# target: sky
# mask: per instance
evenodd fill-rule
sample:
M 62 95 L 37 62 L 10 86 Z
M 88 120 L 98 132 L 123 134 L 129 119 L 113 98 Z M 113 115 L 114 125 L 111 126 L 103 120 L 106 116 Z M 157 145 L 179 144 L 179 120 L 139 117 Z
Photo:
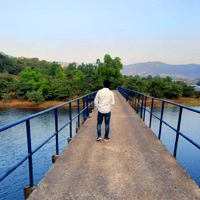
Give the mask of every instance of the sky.
M 17 57 L 23 56 L 30 58 L 36 57 L 41 60 L 86 63 L 95 63 L 97 59 L 103 60 L 105 54 L 109 54 L 112 58 L 119 57 L 124 65 L 142 62 L 159 61 L 171 64 L 189 64 L 191 63 L 200 64 L 200 0 L 99 0 L 0 0 L 0 51 L 12 56 Z

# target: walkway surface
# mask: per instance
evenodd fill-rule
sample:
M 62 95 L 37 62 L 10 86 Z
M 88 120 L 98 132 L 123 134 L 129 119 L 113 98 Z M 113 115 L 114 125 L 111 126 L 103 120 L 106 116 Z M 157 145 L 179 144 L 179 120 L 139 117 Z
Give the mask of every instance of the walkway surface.
M 157 139 L 155 135 L 145 124 L 120 94 L 114 90 L 116 104 L 112 112 L 111 118 L 110 141 L 106 142 L 102 141 L 96 142 L 96 122 L 97 110 L 93 111 L 92 117 L 87 120 L 70 143 L 64 150 L 56 162 L 41 181 L 27 200 L 58 200 L 70 199 L 77 200 L 87 199 L 90 200 L 116 200 L 121 199 L 126 200 L 133 200 L 137 199 L 146 200 L 182 200 L 186 199 L 189 200 L 200 199 L 200 195 L 199 188 L 196 184 L 171 155 L 162 143 Z M 101 130 L 104 134 L 104 125 Z

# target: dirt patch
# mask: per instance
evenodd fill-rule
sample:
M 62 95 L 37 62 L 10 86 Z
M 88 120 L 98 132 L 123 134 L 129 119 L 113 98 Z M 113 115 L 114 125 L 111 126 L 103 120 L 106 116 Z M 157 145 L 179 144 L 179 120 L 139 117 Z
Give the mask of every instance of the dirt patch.
M 39 108 L 43 109 L 52 108 L 52 107 L 60 105 L 66 103 L 66 101 L 47 101 L 43 102 L 40 104 L 39 105 L 35 103 L 28 101 L 21 101 L 17 100 L 13 100 L 10 102 L 6 103 L 0 102 L 0 107 L 7 108 Z M 77 107 L 77 103 L 76 102 L 72 102 L 72 107 Z M 67 105 L 60 107 L 63 108 L 67 108 L 69 107 L 68 103 Z M 81 101 L 80 104 L 81 106 Z

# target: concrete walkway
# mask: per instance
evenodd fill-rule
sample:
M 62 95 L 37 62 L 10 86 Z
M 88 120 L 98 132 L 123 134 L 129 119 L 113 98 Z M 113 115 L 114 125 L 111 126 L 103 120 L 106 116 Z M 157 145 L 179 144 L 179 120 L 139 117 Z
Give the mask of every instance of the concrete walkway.
M 38 185 L 28 199 L 31 200 L 62 200 L 67 199 L 80 200 L 84 199 L 93 200 L 116 200 L 121 199 L 126 200 L 133 200 L 137 199 L 146 200 L 185 200 L 183 199 L 191 200 L 200 199 L 200 193 L 199 188 L 196 184 L 171 155 L 162 143 L 158 140 L 154 134 L 145 124 L 119 93 L 114 91 L 116 104 L 112 112 L 111 118 L 110 141 L 106 142 L 102 141 L 96 142 L 96 122 L 97 110 L 94 110 L 92 117 L 88 119 L 70 143 L 61 154 L 59 158 Z M 102 126 L 102 131 L 104 134 L 104 129 Z

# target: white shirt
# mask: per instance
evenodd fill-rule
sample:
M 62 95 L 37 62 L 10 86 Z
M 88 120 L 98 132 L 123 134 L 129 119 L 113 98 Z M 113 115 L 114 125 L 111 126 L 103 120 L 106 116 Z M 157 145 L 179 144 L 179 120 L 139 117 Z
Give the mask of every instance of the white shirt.
M 94 104 L 96 108 L 97 107 L 99 112 L 102 113 L 109 113 L 113 107 L 115 103 L 114 96 L 113 92 L 108 89 L 110 88 L 104 88 L 98 91 L 94 100 Z

